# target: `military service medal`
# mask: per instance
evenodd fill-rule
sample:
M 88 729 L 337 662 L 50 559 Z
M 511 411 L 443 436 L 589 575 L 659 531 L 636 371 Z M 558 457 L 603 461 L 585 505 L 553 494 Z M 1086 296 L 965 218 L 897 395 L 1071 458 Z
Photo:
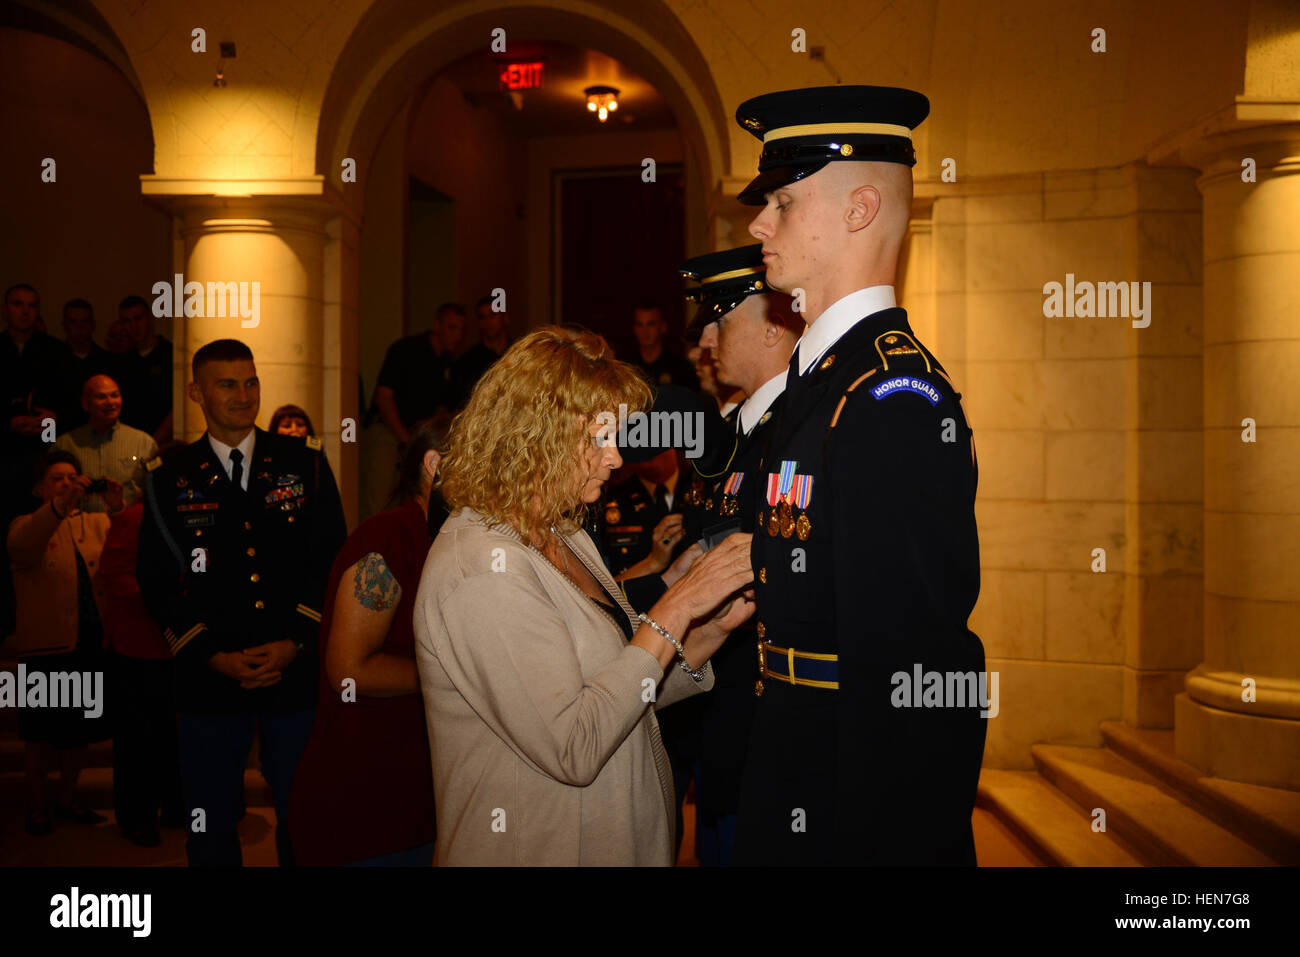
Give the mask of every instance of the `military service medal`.
M 739 511 L 738 492 L 744 478 L 744 472 L 731 473 L 724 484 L 722 501 L 720 505 L 720 513 L 726 517 L 735 517 Z
M 789 497 L 796 474 L 797 462 L 788 460 L 782 462 L 779 475 L 779 491 L 780 495 L 779 516 L 779 530 L 782 537 L 789 538 L 795 533 L 796 526 Z
M 807 512 L 811 497 L 813 482 L 813 475 L 795 475 L 793 486 L 793 496 L 795 505 L 800 511 L 793 527 L 800 541 L 807 541 L 811 534 L 812 528 Z
M 766 497 L 767 503 L 771 507 L 766 519 L 766 530 L 769 537 L 777 537 L 780 529 L 778 505 L 780 501 L 779 488 L 779 476 L 775 474 L 768 474 Z

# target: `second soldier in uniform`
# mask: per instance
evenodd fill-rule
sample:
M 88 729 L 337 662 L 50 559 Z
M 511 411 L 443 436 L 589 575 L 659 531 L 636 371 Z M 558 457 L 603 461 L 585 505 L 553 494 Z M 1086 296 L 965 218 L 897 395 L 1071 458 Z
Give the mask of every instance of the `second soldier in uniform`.
M 317 692 L 316 637 L 330 565 L 347 534 L 338 490 L 319 440 L 268 433 L 254 426 L 260 405 L 260 386 L 251 351 L 241 341 L 226 339 L 211 342 L 194 353 L 189 396 L 203 408 L 206 434 L 165 462 L 153 461 L 146 475 L 146 501 L 139 548 L 139 576 L 142 592 L 175 657 L 182 777 L 190 816 L 187 855 L 191 866 L 238 866 L 242 859 L 237 831 L 245 765 L 257 729 L 263 732 L 262 766 L 277 812 L 277 849 L 282 866 L 293 863 L 285 819 L 293 774 L 310 732 Z
M 680 267 L 681 274 L 699 284 L 686 297 L 700 306 L 691 324 L 703 327 L 700 345 L 713 351 L 719 383 L 740 388 L 748 396 L 726 416 L 732 438 L 725 455 L 709 454 L 697 463 L 698 478 L 687 495 L 687 505 L 699 515 L 691 524 L 706 530 L 732 524 L 742 532 L 755 533 L 754 518 L 760 492 L 757 469 L 768 427 L 779 406 L 785 385 L 789 358 L 803 325 L 788 296 L 767 288 L 759 244 L 694 257 Z M 756 634 L 750 622 L 736 629 L 713 658 L 716 681 L 713 693 L 701 697 L 696 760 L 697 856 L 703 866 L 732 864 L 741 775 L 754 706 Z

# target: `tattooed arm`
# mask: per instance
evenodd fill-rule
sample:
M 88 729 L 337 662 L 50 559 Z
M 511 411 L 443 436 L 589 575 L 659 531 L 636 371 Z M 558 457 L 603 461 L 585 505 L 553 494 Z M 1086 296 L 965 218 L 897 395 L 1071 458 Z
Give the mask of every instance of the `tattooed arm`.
M 353 678 L 357 694 L 377 697 L 385 697 L 419 693 L 419 682 L 415 660 L 385 653 L 381 650 L 393 621 L 403 591 L 381 554 L 370 551 L 341 577 L 336 596 L 330 633 L 325 652 L 325 665 L 328 678 L 334 687 L 341 690 L 344 679 Z

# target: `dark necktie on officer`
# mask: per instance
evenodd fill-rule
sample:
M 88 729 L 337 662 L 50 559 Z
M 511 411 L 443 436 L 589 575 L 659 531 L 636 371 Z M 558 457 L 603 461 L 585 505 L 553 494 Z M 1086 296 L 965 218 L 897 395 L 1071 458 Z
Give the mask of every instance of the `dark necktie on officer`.
M 230 450 L 230 459 L 232 467 L 231 472 L 231 481 L 238 490 L 243 491 L 243 486 L 242 482 L 243 474 L 243 468 L 242 464 L 243 454 L 238 448 Z
M 656 508 L 660 514 L 667 514 L 669 510 L 667 499 L 667 490 L 665 485 L 661 483 L 656 486 L 654 493 L 654 499 Z

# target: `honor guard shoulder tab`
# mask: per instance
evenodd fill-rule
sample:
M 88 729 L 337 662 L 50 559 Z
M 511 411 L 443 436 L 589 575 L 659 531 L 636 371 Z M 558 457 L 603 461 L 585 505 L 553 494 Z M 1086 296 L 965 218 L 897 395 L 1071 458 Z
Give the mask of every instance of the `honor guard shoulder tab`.
M 322 450 L 322 442 L 317 436 L 307 436 L 305 439 L 305 443 L 307 447 L 317 451 Z
M 160 456 L 156 456 L 146 464 L 146 469 L 150 472 L 159 468 L 162 464 L 162 460 Z

